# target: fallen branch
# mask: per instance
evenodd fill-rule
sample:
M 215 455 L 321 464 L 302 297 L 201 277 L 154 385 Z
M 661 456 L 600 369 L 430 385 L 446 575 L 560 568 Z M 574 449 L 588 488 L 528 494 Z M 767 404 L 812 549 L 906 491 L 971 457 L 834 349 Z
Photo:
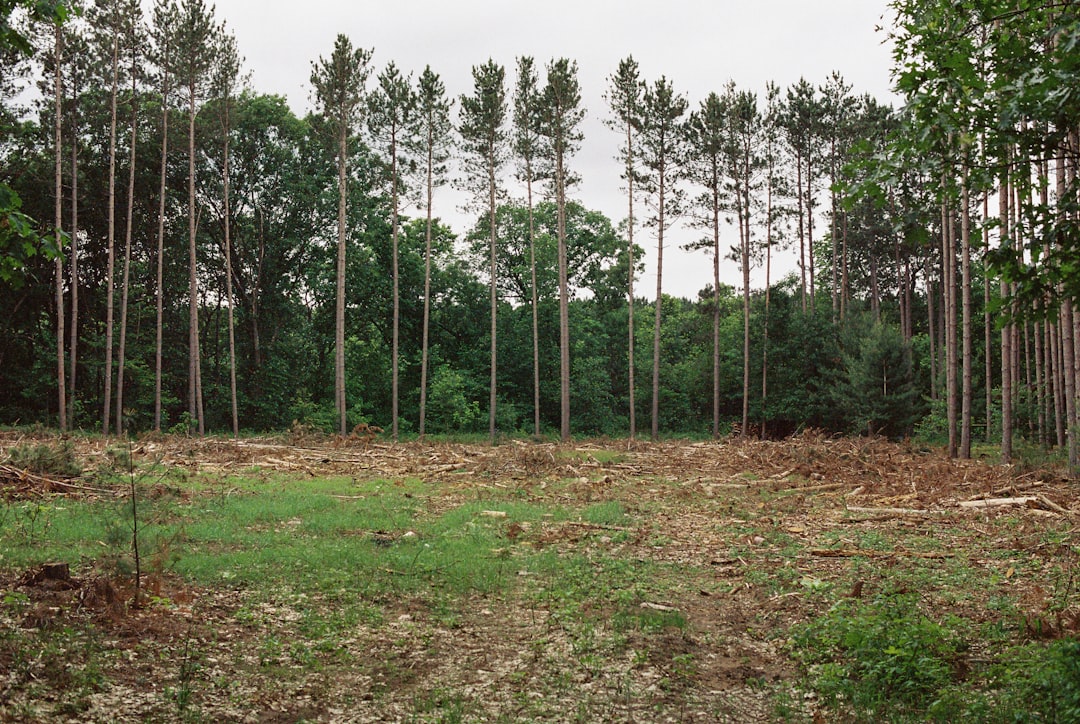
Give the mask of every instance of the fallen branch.
M 971 509 L 1016 506 L 1028 507 L 1033 503 L 1040 502 L 1038 497 L 1034 496 L 1023 496 L 1025 497 L 994 498 L 963 501 L 959 503 L 960 508 Z
M 886 518 L 910 516 L 920 517 L 946 515 L 949 513 L 943 510 L 933 510 L 885 507 L 880 508 L 872 507 L 849 506 L 845 508 L 848 512 L 859 513 L 882 516 Z
M 858 549 L 813 549 L 809 551 L 811 555 L 822 557 L 837 557 L 841 558 L 860 557 L 892 557 L 896 556 L 929 559 L 941 559 L 953 557 L 951 553 L 919 552 L 898 550 L 890 551 L 882 551 Z

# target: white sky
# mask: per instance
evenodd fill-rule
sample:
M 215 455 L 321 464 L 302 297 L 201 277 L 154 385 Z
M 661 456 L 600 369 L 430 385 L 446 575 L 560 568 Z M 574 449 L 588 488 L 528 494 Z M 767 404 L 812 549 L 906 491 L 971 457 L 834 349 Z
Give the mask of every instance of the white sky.
M 397 0 L 393 2 L 342 2 L 338 0 L 216 0 L 216 14 L 234 33 L 257 92 L 283 94 L 299 115 L 311 107 L 309 78 L 313 59 L 330 54 L 336 34 L 345 33 L 357 47 L 374 48 L 373 77 L 391 59 L 405 72 L 419 74 L 428 63 L 443 79 L 451 97 L 471 92 L 471 67 L 492 58 L 506 66 L 511 87 L 517 55 L 533 55 L 541 67 L 552 58 L 564 56 L 577 61 L 586 115 L 582 148 L 570 163 L 583 179 L 575 194 L 587 207 L 601 210 L 617 224 L 625 215 L 626 201 L 620 185 L 616 135 L 602 124 L 609 113 L 602 97 L 620 60 L 633 54 L 646 81 L 665 75 L 687 96 L 693 109 L 711 90 L 719 92 L 728 80 L 761 94 L 770 79 L 784 88 L 803 77 L 819 87 L 834 69 L 840 72 L 856 94 L 869 93 L 886 102 L 895 102 L 889 81 L 890 51 L 878 26 L 889 22 L 887 0 L 551 0 L 526 4 L 512 0 Z M 685 252 L 679 247 L 697 236 L 697 232 L 674 228 L 666 238 L 664 292 L 691 298 L 712 281 L 711 262 L 704 252 Z M 470 220 L 458 210 L 463 199 L 446 186 L 436 199 L 436 212 L 461 233 Z M 638 282 L 638 294 L 650 297 L 655 289 L 655 239 L 639 232 L 635 238 L 646 251 L 646 273 Z M 735 262 L 722 262 L 724 282 L 739 287 L 742 279 Z M 725 247 L 738 242 L 732 227 L 722 241 Z M 794 268 L 793 257 L 778 262 L 780 272 Z M 752 286 L 763 285 L 763 270 L 756 269 Z

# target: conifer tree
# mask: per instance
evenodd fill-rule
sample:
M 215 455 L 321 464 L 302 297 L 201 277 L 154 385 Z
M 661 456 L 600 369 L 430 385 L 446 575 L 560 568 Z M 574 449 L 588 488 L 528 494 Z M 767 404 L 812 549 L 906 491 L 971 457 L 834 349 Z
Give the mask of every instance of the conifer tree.
M 644 86 L 640 78 L 638 65 L 631 55 L 619 63 L 616 73 L 609 79 L 610 87 L 606 95 L 613 115 L 605 123 L 624 136 L 617 158 L 623 164 L 622 177 L 626 183 L 628 212 L 626 224 L 627 230 L 628 288 L 628 389 L 629 433 L 631 440 L 636 437 L 635 337 L 634 318 L 634 283 L 635 279 L 634 236 L 636 224 L 634 211 L 635 185 L 637 174 L 637 131 L 641 126 L 641 105 Z
M 561 438 L 564 442 L 570 439 L 570 349 L 569 324 L 569 290 L 567 266 L 567 241 L 566 220 L 567 190 L 579 180 L 568 168 L 568 160 L 579 148 L 583 136 L 579 128 L 585 113 L 581 105 L 580 87 L 577 76 L 577 64 L 562 57 L 547 66 L 547 83 L 543 91 L 540 131 L 546 142 L 544 153 L 548 165 L 547 174 L 552 193 L 557 206 L 558 220 L 559 311 L 560 325 L 560 386 Z
M 426 429 L 429 347 L 431 310 L 431 284 L 433 217 L 433 201 L 435 188 L 445 183 L 451 148 L 453 141 L 450 113 L 451 102 L 446 97 L 445 86 L 439 76 L 428 65 L 419 78 L 416 97 L 415 127 L 411 135 L 414 154 L 422 160 L 424 180 L 423 204 L 426 212 L 425 233 L 424 311 L 423 316 L 420 402 L 418 431 L 422 440 Z
M 664 76 L 647 86 L 643 94 L 640 130 L 642 174 L 641 185 L 652 213 L 646 223 L 656 229 L 657 247 L 657 274 L 653 350 L 651 425 L 652 440 L 658 439 L 660 403 L 660 356 L 664 235 L 682 209 L 684 192 L 677 183 L 685 156 L 685 135 L 682 118 L 688 109 L 686 97 L 676 93 L 671 82 Z
M 489 398 L 489 440 L 494 443 L 496 430 L 497 370 L 497 285 L 496 268 L 497 234 L 496 212 L 499 193 L 498 175 L 508 156 L 508 135 L 505 129 L 507 106 L 505 83 L 505 69 L 490 58 L 484 65 L 473 67 L 474 90 L 472 95 L 463 95 L 460 100 L 461 112 L 459 131 L 465 156 L 463 161 L 467 178 L 466 183 L 480 206 L 485 206 L 488 218 L 490 253 L 489 267 L 490 281 L 490 375 Z
M 397 441 L 399 429 L 399 348 L 400 326 L 399 231 L 399 199 L 405 170 L 409 161 L 401 155 L 407 148 L 406 139 L 412 120 L 415 104 L 410 78 L 401 74 L 392 60 L 378 77 L 377 86 L 368 99 L 368 126 L 373 138 L 385 156 L 384 160 L 388 166 L 391 202 L 392 272 L 392 403 L 392 438 Z
M 529 250 L 531 289 L 530 302 L 532 314 L 534 435 L 540 436 L 540 381 L 539 358 L 539 318 L 537 285 L 533 183 L 538 180 L 540 106 L 541 97 L 538 85 L 538 77 L 533 58 L 529 56 L 518 57 L 517 76 L 514 98 L 514 133 L 513 146 L 518 161 L 517 176 L 526 186 L 526 198 L 529 220 Z
M 329 59 L 321 58 L 313 64 L 311 80 L 320 110 L 326 118 L 337 142 L 338 200 L 336 280 L 335 347 L 335 396 L 339 433 L 344 436 L 347 431 L 346 415 L 347 411 L 345 388 L 345 292 L 347 172 L 349 139 L 360 120 L 364 105 L 365 91 L 372 51 L 355 48 L 346 36 L 340 33 L 336 38 L 334 49 Z

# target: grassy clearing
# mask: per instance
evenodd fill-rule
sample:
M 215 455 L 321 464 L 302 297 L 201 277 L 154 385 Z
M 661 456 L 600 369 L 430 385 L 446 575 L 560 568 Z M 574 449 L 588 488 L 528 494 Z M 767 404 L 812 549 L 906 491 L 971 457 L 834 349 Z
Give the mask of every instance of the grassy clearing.
M 547 454 L 513 448 L 509 460 L 479 461 L 477 474 L 439 459 L 431 472 L 409 461 L 409 474 L 386 475 L 366 467 L 323 477 L 256 464 L 200 474 L 145 461 L 135 470 L 139 551 L 146 595 L 142 608 L 131 608 L 133 525 L 121 455 L 95 473 L 95 486 L 116 485 L 118 497 L 11 499 L 0 504 L 0 667 L 9 672 L 0 696 L 0 719 L 241 721 L 252 711 L 290 721 L 539 721 L 543 720 L 876 721 L 1080 721 L 1079 553 L 1073 520 L 1007 510 L 977 517 L 852 517 L 842 494 L 819 490 L 819 480 L 755 469 L 707 475 L 711 459 L 701 454 L 687 476 L 653 468 L 648 454 L 587 447 Z M 72 580 L 30 578 L 50 561 L 70 564 Z M 619 476 L 629 463 L 641 474 Z M 528 471 L 514 478 L 513 463 Z

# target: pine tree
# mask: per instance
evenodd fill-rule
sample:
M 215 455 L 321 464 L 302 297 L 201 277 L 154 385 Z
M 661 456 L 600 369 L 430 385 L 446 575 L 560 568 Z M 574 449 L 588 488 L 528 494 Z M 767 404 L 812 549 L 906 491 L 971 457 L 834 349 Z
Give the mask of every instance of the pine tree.
M 567 243 L 566 220 L 567 192 L 569 187 L 576 183 L 577 178 L 568 168 L 569 158 L 578 150 L 582 137 L 579 128 L 586 112 L 580 107 L 581 97 L 575 62 L 562 58 L 551 62 L 547 68 L 547 83 L 543 91 L 540 132 L 546 141 L 544 152 L 548 166 L 548 178 L 558 210 L 558 233 L 560 348 L 560 382 L 561 438 L 564 442 L 570 440 L 570 348 L 569 325 L 569 289 L 567 267 Z
M 496 219 L 499 171 L 507 159 L 508 136 L 504 128 L 507 112 L 507 103 L 505 87 L 505 69 L 490 59 L 485 65 L 473 67 L 474 90 L 472 95 L 463 95 L 460 100 L 461 112 L 459 131 L 465 156 L 464 163 L 468 186 L 477 200 L 485 199 L 488 219 L 490 250 L 489 272 L 490 276 L 490 376 L 489 399 L 489 440 L 494 444 L 496 429 L 497 331 L 497 280 L 496 273 L 497 227 Z
M 634 287 L 635 275 L 634 244 L 635 218 L 634 211 L 637 151 L 638 142 L 636 132 L 641 126 L 641 105 L 644 86 L 640 78 L 638 65 L 631 55 L 619 63 L 616 73 L 609 79 L 610 86 L 607 97 L 613 115 L 607 122 L 610 127 L 624 136 L 617 158 L 623 165 L 622 177 L 626 183 L 628 211 L 627 220 L 627 255 L 629 272 L 628 285 L 628 387 L 629 433 L 631 440 L 636 437 L 635 337 L 634 320 Z
M 399 204 L 400 192 L 403 185 L 403 170 L 409 161 L 401 155 L 407 147 L 405 136 L 411 126 L 415 103 L 410 77 L 402 76 L 392 61 L 379 76 L 376 88 L 368 98 L 368 126 L 373 138 L 382 148 L 388 166 L 391 202 L 392 270 L 392 397 L 392 437 L 397 442 L 399 430 L 399 348 L 400 326 L 399 232 Z
M 518 160 L 517 176 L 526 186 L 526 197 L 529 219 L 529 249 L 531 288 L 530 301 L 532 314 L 534 435 L 540 436 L 540 380 L 539 357 L 539 316 L 537 292 L 537 285 L 533 185 L 538 179 L 540 107 L 541 98 L 538 83 L 538 78 L 533 58 L 528 56 L 518 57 L 517 80 L 514 97 L 514 151 Z
M 685 136 L 681 120 L 689 107 L 685 97 L 676 93 L 670 81 L 662 77 L 651 85 L 646 86 L 643 95 L 639 134 L 643 170 L 641 186 L 652 212 L 646 223 L 656 229 L 657 241 L 657 277 L 653 348 L 652 393 L 652 440 L 658 439 L 660 403 L 660 356 L 664 235 L 681 210 L 684 192 L 677 184 L 680 169 L 685 157 Z
M 435 188 L 445 183 L 451 147 L 453 142 L 450 114 L 451 103 L 446 97 L 445 87 L 439 76 L 428 65 L 420 76 L 416 96 L 415 127 L 412 134 L 413 153 L 422 160 L 424 177 L 425 237 L 424 309 L 423 316 L 420 402 L 418 435 L 423 439 L 426 427 L 429 350 L 431 310 L 431 283 L 433 220 L 433 200 Z
M 346 35 L 338 34 L 330 59 L 321 58 L 313 64 L 311 80 L 320 109 L 328 121 L 337 141 L 338 201 L 335 336 L 335 396 L 339 434 L 346 435 L 345 351 L 344 347 L 345 313 L 346 211 L 347 190 L 346 177 L 349 138 L 360 120 L 372 51 L 354 48 Z
M 181 0 L 176 38 L 175 63 L 176 75 L 187 91 L 188 135 L 188 204 L 189 318 L 189 357 L 188 412 L 196 422 L 199 435 L 205 434 L 200 343 L 199 308 L 199 291 L 197 267 L 197 222 L 198 216 L 196 202 L 196 121 L 198 105 L 207 92 L 220 29 L 213 16 L 213 8 L 207 8 L 203 0 Z

